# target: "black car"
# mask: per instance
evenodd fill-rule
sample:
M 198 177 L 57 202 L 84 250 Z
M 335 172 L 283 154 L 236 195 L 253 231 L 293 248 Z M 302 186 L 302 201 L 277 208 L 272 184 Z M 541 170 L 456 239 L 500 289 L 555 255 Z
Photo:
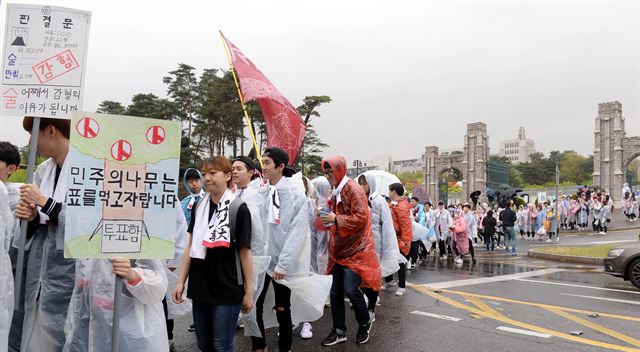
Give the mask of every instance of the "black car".
M 640 289 L 640 242 L 619 246 L 609 251 L 607 258 L 604 259 L 604 266 L 605 272 L 615 276 L 621 277 L 625 280 L 630 281 L 635 286 Z

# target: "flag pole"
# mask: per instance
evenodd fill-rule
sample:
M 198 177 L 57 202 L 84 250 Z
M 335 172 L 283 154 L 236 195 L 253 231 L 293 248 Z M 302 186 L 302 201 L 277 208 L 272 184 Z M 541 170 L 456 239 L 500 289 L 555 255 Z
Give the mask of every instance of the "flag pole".
M 221 39 L 225 48 L 226 55 L 229 63 L 234 80 L 237 90 L 237 91 L 248 126 L 252 139 L 254 148 L 256 152 L 257 157 L 261 167 L 262 167 L 262 158 L 251 122 L 250 118 L 248 114 L 244 100 L 241 91 L 237 77 L 232 62 L 229 48 L 224 36 L 220 30 Z

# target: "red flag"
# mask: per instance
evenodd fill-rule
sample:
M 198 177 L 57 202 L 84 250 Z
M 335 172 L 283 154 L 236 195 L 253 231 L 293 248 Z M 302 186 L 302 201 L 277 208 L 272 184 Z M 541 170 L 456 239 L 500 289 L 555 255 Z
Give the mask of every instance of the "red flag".
M 304 138 L 306 131 L 302 118 L 293 106 L 278 90 L 269 80 L 236 46 L 223 36 L 228 46 L 230 52 L 232 63 L 238 77 L 244 101 L 257 101 L 263 114 L 267 130 L 267 147 L 279 147 L 288 153 L 290 166 L 294 163 Z

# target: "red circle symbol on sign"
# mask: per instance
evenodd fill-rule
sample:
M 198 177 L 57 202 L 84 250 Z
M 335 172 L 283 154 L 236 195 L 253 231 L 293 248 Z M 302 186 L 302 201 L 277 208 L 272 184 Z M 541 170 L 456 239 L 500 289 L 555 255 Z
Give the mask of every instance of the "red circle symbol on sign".
M 148 129 L 148 130 L 146 134 L 147 141 L 152 144 L 159 144 L 163 142 L 166 136 L 166 131 L 160 126 L 153 126 Z
M 124 140 L 118 140 L 112 145 L 111 150 L 111 154 L 114 159 L 118 161 L 124 161 L 128 160 L 131 156 L 132 152 L 132 146 L 128 141 Z
M 77 131 L 82 137 L 90 139 L 94 138 L 98 135 L 100 127 L 96 120 L 88 117 L 83 117 L 85 118 L 80 119 L 76 127 Z

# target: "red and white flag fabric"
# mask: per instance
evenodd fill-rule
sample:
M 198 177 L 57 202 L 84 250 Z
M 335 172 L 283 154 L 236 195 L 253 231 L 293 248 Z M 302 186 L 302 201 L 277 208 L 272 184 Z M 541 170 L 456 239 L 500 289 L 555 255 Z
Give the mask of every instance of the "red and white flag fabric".
M 306 131 L 302 118 L 293 106 L 268 79 L 236 46 L 223 36 L 229 49 L 232 63 L 238 77 L 244 102 L 256 100 L 261 108 L 267 130 L 267 147 L 279 147 L 288 153 L 290 166 L 294 163 L 304 138 Z

